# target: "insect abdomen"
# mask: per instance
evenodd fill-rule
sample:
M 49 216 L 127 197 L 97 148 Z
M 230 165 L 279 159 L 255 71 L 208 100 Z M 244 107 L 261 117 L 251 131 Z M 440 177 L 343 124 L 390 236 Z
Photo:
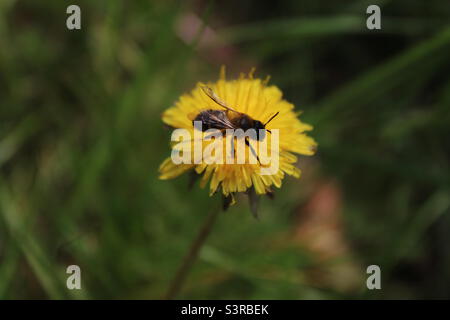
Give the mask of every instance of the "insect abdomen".
M 201 112 L 197 115 L 193 121 L 193 125 L 195 126 L 194 122 L 196 121 L 200 121 L 202 122 L 202 126 L 201 131 L 205 131 L 209 129 L 216 129 L 217 125 L 217 121 L 213 121 L 211 115 L 212 115 L 220 119 L 225 120 L 226 119 L 226 115 L 224 111 L 220 110 L 216 110 L 210 109 L 211 110 L 206 110 Z

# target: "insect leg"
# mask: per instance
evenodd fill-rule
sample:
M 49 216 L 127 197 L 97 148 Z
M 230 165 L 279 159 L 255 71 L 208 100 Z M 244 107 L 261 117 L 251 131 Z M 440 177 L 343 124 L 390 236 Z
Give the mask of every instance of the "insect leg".
M 231 143 L 231 155 L 233 159 L 233 163 L 234 162 L 235 156 L 235 146 L 234 141 L 235 137 L 233 132 L 233 135 L 232 135 L 230 143 Z
M 224 131 L 226 130 L 222 129 L 214 129 L 214 132 L 211 132 L 210 134 L 203 137 L 203 140 L 208 140 L 209 138 L 209 141 L 212 137 L 216 137 L 216 136 L 219 132 L 223 135 L 221 136 L 224 137 Z
M 245 137 L 245 143 L 250 149 L 252 153 L 256 158 L 259 164 L 261 165 L 259 158 L 259 156 L 258 156 L 253 148 L 249 142 L 249 141 L 248 137 Z

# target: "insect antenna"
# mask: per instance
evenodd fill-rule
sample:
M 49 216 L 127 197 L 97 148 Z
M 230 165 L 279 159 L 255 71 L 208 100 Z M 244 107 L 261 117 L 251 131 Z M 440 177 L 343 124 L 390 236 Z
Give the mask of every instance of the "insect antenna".
M 280 112 L 276 112 L 265 124 L 264 122 L 264 126 L 265 126 L 275 118 L 279 113 Z M 268 130 L 267 130 L 267 131 L 271 132 Z
M 278 112 L 276 112 L 264 125 L 264 127 L 271 121 L 280 113 Z M 270 130 L 268 129 L 265 130 L 267 131 L 271 134 L 272 134 Z

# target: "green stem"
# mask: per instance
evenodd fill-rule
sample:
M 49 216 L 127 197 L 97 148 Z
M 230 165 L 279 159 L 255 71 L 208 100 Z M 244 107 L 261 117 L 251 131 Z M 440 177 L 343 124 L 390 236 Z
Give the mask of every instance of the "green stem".
M 212 228 L 217 218 L 220 211 L 219 209 L 215 209 L 210 213 L 205 221 L 196 237 L 192 243 L 188 252 L 185 256 L 175 276 L 172 281 L 168 291 L 165 295 L 165 299 L 169 300 L 173 299 L 177 296 L 181 289 L 185 281 L 187 276 L 197 257 L 199 252 L 212 230 Z

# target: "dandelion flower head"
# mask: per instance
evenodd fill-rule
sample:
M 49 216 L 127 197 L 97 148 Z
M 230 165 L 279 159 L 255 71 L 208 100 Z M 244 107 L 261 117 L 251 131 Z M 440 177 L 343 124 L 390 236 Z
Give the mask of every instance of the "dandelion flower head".
M 296 167 L 297 155 L 314 155 L 317 144 L 306 132 L 312 130 L 312 126 L 303 122 L 299 118 L 300 113 L 294 111 L 294 105 L 283 99 L 281 90 L 273 85 L 268 85 L 268 77 L 264 80 L 253 77 L 253 70 L 247 75 L 242 74 L 238 79 L 227 81 L 225 77 L 225 70 L 222 66 L 219 80 L 214 83 L 206 83 L 220 98 L 237 111 L 246 114 L 254 119 L 264 122 L 277 112 L 280 114 L 267 124 L 266 129 L 278 129 L 279 137 L 278 150 L 268 150 L 268 152 L 278 152 L 279 158 L 278 170 L 274 174 L 261 175 L 261 163 L 247 163 L 241 164 L 217 163 L 209 164 L 204 161 L 200 163 L 187 163 L 175 164 L 170 156 L 160 166 L 160 179 L 171 179 L 193 169 L 200 177 L 200 186 L 204 187 L 209 183 L 210 195 L 221 191 L 225 197 L 232 197 L 234 202 L 234 193 L 245 192 L 252 188 L 259 195 L 272 192 L 273 187 L 281 188 L 283 178 L 287 175 L 299 178 L 301 173 L 300 169 Z M 189 93 L 182 95 L 177 102 L 163 113 L 162 118 L 163 122 L 174 128 L 182 128 L 188 130 L 193 134 L 195 129 L 192 120 L 192 114 L 198 114 L 207 109 L 222 110 L 224 109 L 206 96 L 202 89 L 205 84 L 199 82 L 194 89 Z M 222 142 L 230 143 L 225 136 Z M 202 142 L 206 145 L 211 142 Z M 269 139 L 267 134 L 264 139 Z M 173 143 L 172 148 L 177 146 Z M 228 112 L 229 116 L 234 116 Z

